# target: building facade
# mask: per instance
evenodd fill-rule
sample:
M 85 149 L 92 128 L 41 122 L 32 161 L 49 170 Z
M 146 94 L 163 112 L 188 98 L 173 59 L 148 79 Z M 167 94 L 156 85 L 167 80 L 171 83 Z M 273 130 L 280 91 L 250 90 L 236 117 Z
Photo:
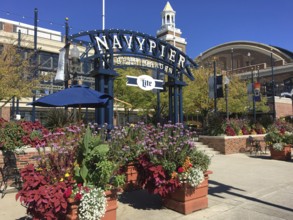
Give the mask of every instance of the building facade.
M 224 71 L 229 77 L 229 74 L 235 74 L 243 80 L 251 81 L 252 73 L 255 82 L 259 82 L 261 85 L 261 94 L 268 97 L 270 107 L 272 112 L 274 111 L 272 103 L 273 103 L 273 96 L 275 103 L 276 118 L 293 115 L 293 111 L 292 96 L 283 96 L 284 92 L 291 93 L 293 86 L 293 53 L 285 49 L 275 46 L 268 45 L 256 42 L 246 41 L 235 41 L 233 42 L 228 42 L 214 47 L 207 50 L 198 56 L 196 59 L 200 65 L 206 67 L 210 65 L 215 58 L 217 65 L 217 69 L 220 71 Z

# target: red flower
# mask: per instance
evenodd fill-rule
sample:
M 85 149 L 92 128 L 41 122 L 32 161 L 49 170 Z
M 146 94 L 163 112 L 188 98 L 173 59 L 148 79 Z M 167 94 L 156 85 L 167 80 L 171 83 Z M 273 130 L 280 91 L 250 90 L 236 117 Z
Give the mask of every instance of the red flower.
M 77 193 L 74 199 L 76 200 L 74 201 L 80 201 L 82 197 L 82 194 L 78 193 Z
M 184 168 L 183 167 L 179 167 L 178 169 L 178 173 L 183 173 L 184 172 Z
M 72 188 L 70 186 L 69 189 L 68 187 L 64 193 L 64 195 L 67 199 L 68 198 L 71 196 L 72 192 Z

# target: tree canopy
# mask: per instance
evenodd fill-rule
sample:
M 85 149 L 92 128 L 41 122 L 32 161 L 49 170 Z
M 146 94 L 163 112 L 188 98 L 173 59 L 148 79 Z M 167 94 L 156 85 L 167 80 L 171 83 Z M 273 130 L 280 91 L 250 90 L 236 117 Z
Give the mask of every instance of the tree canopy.
M 115 98 L 116 98 L 132 105 L 124 105 L 124 107 L 131 110 L 135 109 L 139 110 L 138 114 L 143 115 L 147 115 L 152 117 L 156 117 L 157 107 L 157 97 L 156 92 L 150 91 L 143 91 L 137 87 L 127 86 L 126 84 L 127 80 L 126 75 L 136 76 L 143 75 L 148 75 L 152 76 L 152 72 L 149 70 L 133 68 L 128 68 L 124 69 L 118 69 L 119 76 L 115 79 L 114 86 L 114 90 Z M 167 112 L 166 112 L 168 104 L 167 101 L 167 92 L 160 92 L 161 102 L 161 115 L 165 115 Z
M 209 98 L 209 91 L 208 80 L 210 76 L 213 76 L 213 69 L 200 68 L 199 69 L 193 70 L 193 72 L 195 79 L 194 81 L 187 81 L 188 85 L 184 89 L 184 109 L 185 113 L 190 114 L 195 114 L 195 112 L 200 112 L 204 115 L 214 110 L 214 99 Z M 247 92 L 247 82 L 239 79 L 237 75 L 229 76 L 230 82 L 228 86 L 229 90 L 228 97 L 228 108 L 230 113 L 247 113 L 251 111 L 252 101 L 249 100 Z M 263 96 L 261 102 L 256 102 L 256 110 L 266 112 L 270 109 L 266 105 L 266 98 Z M 217 98 L 217 110 L 220 112 L 226 112 L 226 107 L 225 98 Z
M 6 100 L 5 101 L 9 100 L 13 97 L 21 98 L 22 97 L 28 97 L 32 96 L 32 90 L 36 89 L 42 77 L 35 75 L 36 65 L 32 65 L 32 54 L 28 53 L 29 52 L 24 53 L 15 46 L 10 44 L 11 45 L 3 45 L 0 52 L 0 101 Z

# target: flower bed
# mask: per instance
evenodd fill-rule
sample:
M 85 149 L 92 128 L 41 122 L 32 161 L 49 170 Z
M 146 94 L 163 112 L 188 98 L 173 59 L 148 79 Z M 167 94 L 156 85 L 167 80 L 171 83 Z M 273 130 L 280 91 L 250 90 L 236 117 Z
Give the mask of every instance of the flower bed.
M 243 153 L 247 147 L 248 145 L 248 137 L 250 136 L 254 138 L 255 139 L 260 141 L 261 147 L 265 147 L 265 143 L 264 140 L 265 134 L 260 134 L 262 135 L 249 135 L 229 136 L 199 136 L 199 141 L 202 142 L 212 148 L 213 148 L 223 154 Z

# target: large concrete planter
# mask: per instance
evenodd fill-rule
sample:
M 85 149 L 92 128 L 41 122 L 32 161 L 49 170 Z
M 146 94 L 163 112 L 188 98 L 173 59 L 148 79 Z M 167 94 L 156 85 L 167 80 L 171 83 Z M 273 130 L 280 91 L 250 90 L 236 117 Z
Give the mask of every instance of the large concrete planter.
M 226 154 L 241 153 L 245 152 L 249 144 L 248 141 L 248 137 L 250 136 L 257 140 L 259 140 L 262 147 L 266 146 L 264 140 L 265 134 L 261 134 L 263 135 L 251 135 L 231 136 L 199 136 L 199 141 L 202 142 L 212 148 L 213 148 L 223 154 Z

